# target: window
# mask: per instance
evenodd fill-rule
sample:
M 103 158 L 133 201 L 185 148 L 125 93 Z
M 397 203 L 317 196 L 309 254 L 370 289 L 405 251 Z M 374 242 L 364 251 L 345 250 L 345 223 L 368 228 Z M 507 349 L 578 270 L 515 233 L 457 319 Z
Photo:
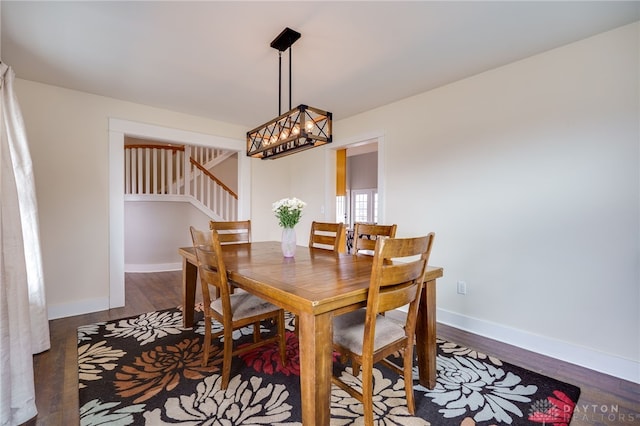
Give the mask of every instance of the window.
M 346 200 L 346 196 L 337 196 L 336 199 L 336 221 L 339 222 L 347 223 L 347 217 Z
M 351 190 L 351 215 L 352 221 L 351 226 L 358 222 L 376 223 L 378 218 L 378 205 L 377 189 L 370 189 L 366 190 Z

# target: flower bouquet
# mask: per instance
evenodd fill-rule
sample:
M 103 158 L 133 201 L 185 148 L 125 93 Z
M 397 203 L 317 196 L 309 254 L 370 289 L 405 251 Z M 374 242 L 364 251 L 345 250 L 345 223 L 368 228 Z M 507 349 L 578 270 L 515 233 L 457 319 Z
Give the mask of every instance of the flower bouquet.
M 306 205 L 306 203 L 294 197 L 295 198 L 285 198 L 273 203 L 273 211 L 278 219 L 279 225 L 283 228 L 281 244 L 284 257 L 293 257 L 295 253 L 296 243 L 296 236 L 294 228 L 301 218 L 303 209 Z

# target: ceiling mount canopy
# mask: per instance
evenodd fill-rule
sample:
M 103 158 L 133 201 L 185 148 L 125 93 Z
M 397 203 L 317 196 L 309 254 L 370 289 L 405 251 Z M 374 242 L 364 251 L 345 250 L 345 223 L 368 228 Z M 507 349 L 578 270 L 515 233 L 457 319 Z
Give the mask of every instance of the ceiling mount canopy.
M 264 159 L 273 159 L 332 142 L 332 113 L 302 104 L 291 109 L 291 46 L 301 37 L 300 33 L 287 27 L 271 42 L 270 46 L 279 51 L 279 75 L 278 116 L 264 124 L 247 132 L 247 156 Z M 289 49 L 289 111 L 283 114 L 281 110 L 282 74 L 282 52 Z

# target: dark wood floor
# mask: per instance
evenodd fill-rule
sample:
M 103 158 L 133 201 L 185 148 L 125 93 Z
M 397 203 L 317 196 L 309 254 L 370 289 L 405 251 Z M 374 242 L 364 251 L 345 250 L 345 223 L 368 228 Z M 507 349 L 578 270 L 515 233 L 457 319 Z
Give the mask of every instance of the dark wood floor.
M 33 425 L 67 426 L 79 424 L 77 356 L 77 326 L 140 314 L 146 312 L 178 306 L 181 302 L 181 272 L 165 272 L 161 273 L 139 273 L 126 275 L 126 307 L 50 321 L 51 349 L 34 357 L 36 396 L 38 416 L 26 424 Z M 609 376 L 446 326 L 438 323 L 438 334 L 443 338 L 495 356 L 505 361 L 578 386 L 582 390 L 572 425 L 640 425 L 640 385 Z

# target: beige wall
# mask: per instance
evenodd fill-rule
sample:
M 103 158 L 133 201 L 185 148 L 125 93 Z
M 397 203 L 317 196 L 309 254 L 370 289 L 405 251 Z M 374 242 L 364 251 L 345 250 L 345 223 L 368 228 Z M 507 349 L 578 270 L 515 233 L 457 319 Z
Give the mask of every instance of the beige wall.
M 199 229 L 208 229 L 210 217 L 187 201 L 125 201 L 124 206 L 124 263 L 126 272 L 151 272 L 173 270 L 182 270 L 182 258 L 178 253 L 177 247 L 183 247 L 192 245 L 189 227 L 193 226 Z
M 368 139 L 371 132 L 384 134 L 380 161 L 383 168 L 384 222 L 398 224 L 398 237 L 436 231 L 432 262 L 446 268 L 438 289 L 439 319 L 471 330 L 640 382 L 639 200 L 639 37 L 638 23 L 576 43 L 335 123 L 335 143 L 281 160 L 254 173 L 254 181 L 267 181 L 268 172 L 289 164 L 292 177 L 289 194 L 279 188 L 277 196 L 294 195 L 309 203 L 309 210 L 299 228 L 305 234 L 311 218 L 318 217 L 331 189 L 331 150 L 349 142 Z M 468 295 L 455 293 L 458 280 L 467 282 Z M 255 200 L 252 207 L 254 215 L 269 212 Z
M 105 301 L 109 300 L 109 132 L 109 118 L 116 118 L 239 139 L 242 145 L 244 128 L 201 118 L 37 83 L 16 79 L 16 90 L 24 118 L 34 167 L 40 219 L 45 283 L 50 316 L 54 317 L 105 308 Z
M 334 149 L 356 141 L 378 137 L 382 220 L 399 224 L 398 237 L 436 231 L 432 263 L 444 266 L 445 274 L 438 287 L 439 319 L 484 334 L 639 382 L 640 340 L 639 247 L 640 227 L 638 24 L 609 32 L 335 123 L 335 143 L 274 161 L 251 160 L 251 213 L 255 240 L 280 238 L 280 231 L 271 211 L 271 203 L 283 197 L 296 196 L 309 203 L 298 229 L 299 243 L 306 244 L 310 220 L 334 220 Z M 108 117 L 113 117 L 243 140 L 244 128 L 18 79 L 16 88 L 26 123 L 36 177 L 48 304 L 63 311 L 65 305 L 83 303 L 90 308 L 109 295 L 109 238 Z M 456 281 L 467 281 L 468 295 L 456 295 Z
M 228 187 L 237 194 L 238 190 L 238 178 L 237 174 L 238 166 L 238 154 L 235 154 L 213 167 L 213 174 L 219 179 Z
M 347 188 L 351 190 L 358 189 L 373 189 L 377 187 L 377 181 L 378 177 L 377 170 L 377 158 L 378 156 L 377 151 L 369 153 L 356 155 L 347 157 Z

